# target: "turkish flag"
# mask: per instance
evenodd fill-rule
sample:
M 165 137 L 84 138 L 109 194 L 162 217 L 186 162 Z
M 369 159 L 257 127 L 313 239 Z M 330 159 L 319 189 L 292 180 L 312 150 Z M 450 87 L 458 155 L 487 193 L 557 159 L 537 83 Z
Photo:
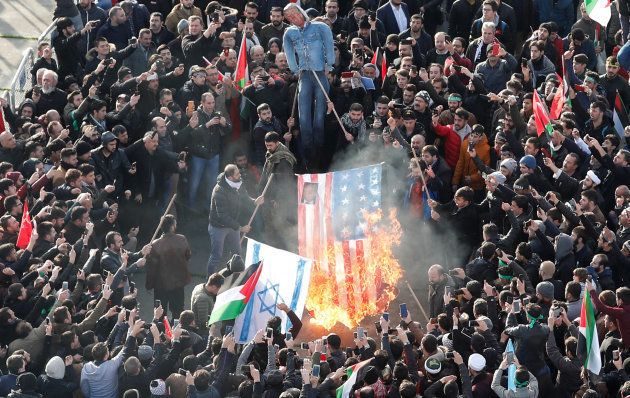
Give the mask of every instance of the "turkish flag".
M 172 339 L 172 330 L 170 326 L 170 324 L 166 316 L 165 318 L 164 316 L 163 323 L 165 329 L 164 332 L 166 336 L 170 339 Z
M 16 247 L 20 249 L 25 249 L 28 245 L 30 241 L 32 233 L 33 227 L 33 223 L 31 219 L 28 207 L 27 201 L 25 201 L 23 205 L 23 209 L 22 218 L 19 231 L 17 240 Z

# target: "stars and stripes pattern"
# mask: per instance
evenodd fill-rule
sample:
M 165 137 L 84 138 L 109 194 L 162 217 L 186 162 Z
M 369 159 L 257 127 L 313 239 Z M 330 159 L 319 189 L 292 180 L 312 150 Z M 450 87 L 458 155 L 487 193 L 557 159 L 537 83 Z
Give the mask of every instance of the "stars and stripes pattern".
M 364 273 L 366 261 L 370 258 L 369 243 L 366 238 L 367 225 L 363 212 L 374 212 L 381 208 L 381 186 L 382 164 L 323 174 L 312 174 L 298 175 L 298 249 L 301 256 L 317 259 L 317 266 L 327 274 L 338 285 L 336 304 L 346 306 L 351 312 L 353 303 L 359 300 L 375 300 L 377 296 L 377 285 L 372 277 Z

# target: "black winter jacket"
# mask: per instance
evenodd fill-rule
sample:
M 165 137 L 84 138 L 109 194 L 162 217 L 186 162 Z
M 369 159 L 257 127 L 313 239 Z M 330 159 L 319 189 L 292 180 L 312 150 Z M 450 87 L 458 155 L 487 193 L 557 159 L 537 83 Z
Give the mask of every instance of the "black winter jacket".
M 224 173 L 220 173 L 217 179 L 217 183 L 214 188 L 212 193 L 209 220 L 210 225 L 217 228 L 229 228 L 238 230 L 242 224 L 240 220 L 244 214 L 253 210 L 254 202 L 243 187 L 239 189 L 232 188 L 227 182 Z

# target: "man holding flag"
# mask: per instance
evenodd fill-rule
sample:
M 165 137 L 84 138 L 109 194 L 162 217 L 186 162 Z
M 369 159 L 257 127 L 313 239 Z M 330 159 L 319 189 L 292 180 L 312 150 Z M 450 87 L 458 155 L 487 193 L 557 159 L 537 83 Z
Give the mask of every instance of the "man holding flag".
M 324 143 L 324 119 L 327 106 L 326 94 L 329 89 L 329 83 L 325 73 L 332 68 L 335 58 L 332 32 L 323 22 L 312 22 L 302 8 L 293 2 L 284 7 L 285 18 L 292 24 L 286 31 L 283 38 L 284 48 L 290 69 L 294 72 L 299 72 L 299 80 L 298 87 L 299 93 L 298 102 L 301 145 L 306 157 L 307 167 L 312 167 L 321 154 Z M 313 112 L 313 99 L 315 99 L 315 107 Z

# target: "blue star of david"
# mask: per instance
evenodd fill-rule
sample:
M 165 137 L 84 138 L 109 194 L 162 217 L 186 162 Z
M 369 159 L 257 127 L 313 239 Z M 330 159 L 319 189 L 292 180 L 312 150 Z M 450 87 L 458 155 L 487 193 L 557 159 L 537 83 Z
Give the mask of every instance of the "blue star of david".
M 276 305 L 278 304 L 279 294 L 279 284 L 271 284 L 267 281 L 267 287 L 263 290 L 257 293 L 258 297 L 260 301 L 260 313 L 267 312 L 272 316 L 276 316 Z M 269 305 L 264 300 L 266 297 L 269 291 L 273 303 Z

